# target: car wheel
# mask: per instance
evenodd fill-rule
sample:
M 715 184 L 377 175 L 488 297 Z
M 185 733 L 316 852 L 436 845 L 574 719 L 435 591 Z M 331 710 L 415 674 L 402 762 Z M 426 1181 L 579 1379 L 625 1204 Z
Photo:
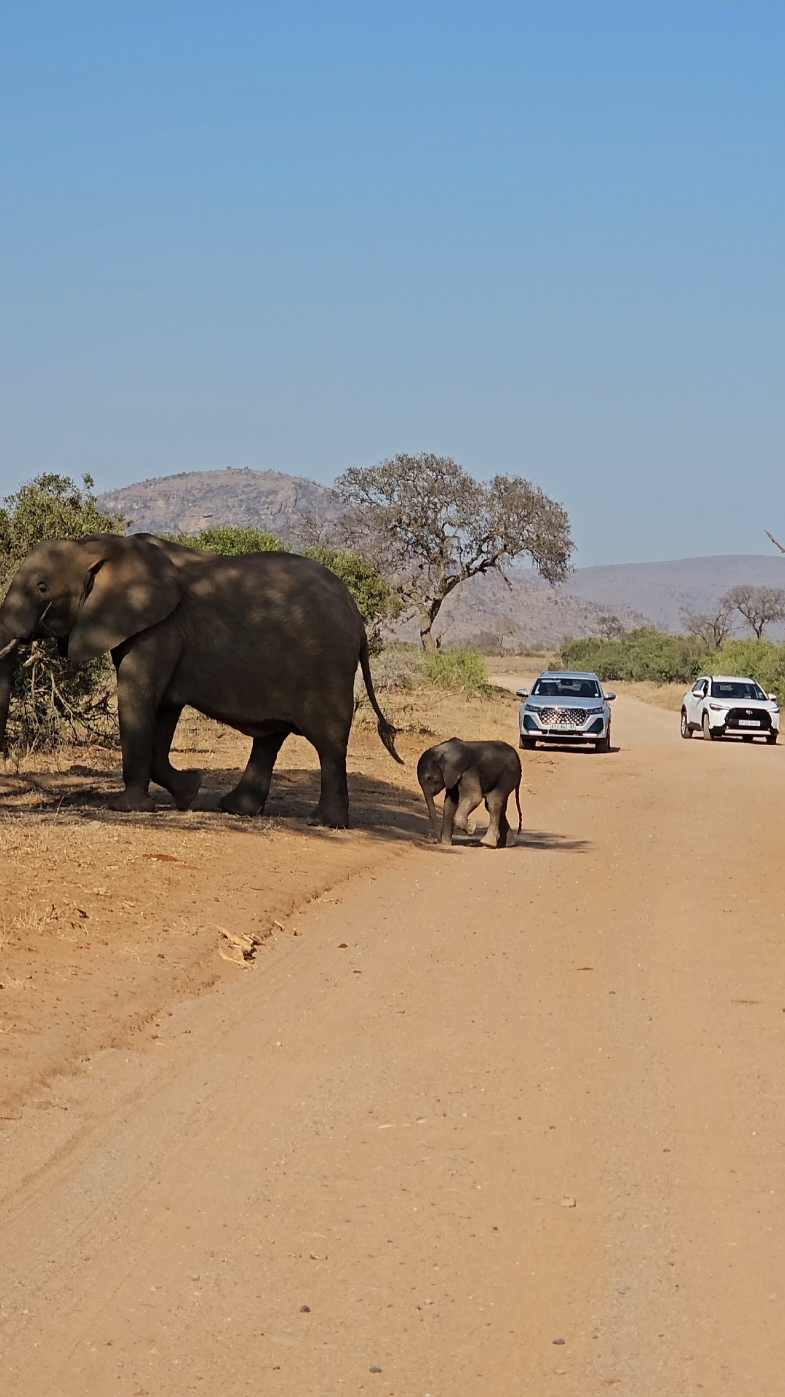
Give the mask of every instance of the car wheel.
M 692 729 L 687 719 L 686 709 L 682 709 L 681 714 L 681 724 L 680 729 L 682 738 L 687 739 L 692 739 Z
M 594 744 L 596 754 L 597 753 L 606 753 L 610 751 L 611 737 L 611 728 L 609 723 L 605 737 Z
M 704 711 L 702 719 L 702 731 L 704 740 L 715 740 L 715 735 L 711 729 L 708 713 Z
M 525 737 L 522 734 L 519 739 L 519 748 L 526 750 L 534 750 L 536 747 L 536 739 Z
M 777 731 L 766 735 L 766 740 L 767 744 L 771 745 L 775 745 L 778 739 L 778 735 Z

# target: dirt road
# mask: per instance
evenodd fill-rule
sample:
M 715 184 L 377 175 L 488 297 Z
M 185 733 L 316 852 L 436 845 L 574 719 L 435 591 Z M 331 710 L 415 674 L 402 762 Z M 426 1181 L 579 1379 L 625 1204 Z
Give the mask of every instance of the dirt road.
M 421 850 L 309 918 L 258 967 L 163 1019 L 155 1055 L 113 1049 L 55 1085 L 45 1105 L 2 1127 L 0 1387 L 11 1397 L 158 1397 L 377 1393 L 399 1397 L 595 1397 L 611 1389 L 635 1397 L 693 1394 L 779 1397 L 785 1383 L 785 1256 L 783 1252 L 785 1052 L 784 750 L 679 740 L 674 715 L 622 698 L 613 717 L 617 754 L 538 753 L 538 794 L 524 805 L 525 836 L 518 850 Z

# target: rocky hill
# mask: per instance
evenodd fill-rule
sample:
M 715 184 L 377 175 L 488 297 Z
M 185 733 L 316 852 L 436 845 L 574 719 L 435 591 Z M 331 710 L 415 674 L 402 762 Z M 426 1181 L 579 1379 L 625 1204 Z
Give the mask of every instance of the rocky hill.
M 341 513 L 341 504 L 334 492 L 310 480 L 277 472 L 227 468 L 223 470 L 191 472 L 145 481 L 105 493 L 98 497 L 99 504 L 107 513 L 119 513 L 132 520 L 132 532 L 193 533 L 222 524 L 266 529 L 284 539 L 292 538 L 298 518 L 305 513 L 316 513 L 330 520 Z

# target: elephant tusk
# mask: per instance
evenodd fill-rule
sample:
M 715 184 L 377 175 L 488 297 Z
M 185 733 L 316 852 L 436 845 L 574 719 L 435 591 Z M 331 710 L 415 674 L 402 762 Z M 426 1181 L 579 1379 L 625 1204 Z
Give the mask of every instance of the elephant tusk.
M 19 643 L 18 639 L 14 638 L 0 651 L 0 660 L 4 659 L 14 651 L 18 647 Z

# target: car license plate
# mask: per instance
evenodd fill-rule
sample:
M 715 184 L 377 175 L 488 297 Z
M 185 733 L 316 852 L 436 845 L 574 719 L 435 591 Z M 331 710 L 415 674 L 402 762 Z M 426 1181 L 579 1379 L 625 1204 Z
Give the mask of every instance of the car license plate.
M 760 720 L 744 720 L 739 720 L 739 726 L 760 727 Z

